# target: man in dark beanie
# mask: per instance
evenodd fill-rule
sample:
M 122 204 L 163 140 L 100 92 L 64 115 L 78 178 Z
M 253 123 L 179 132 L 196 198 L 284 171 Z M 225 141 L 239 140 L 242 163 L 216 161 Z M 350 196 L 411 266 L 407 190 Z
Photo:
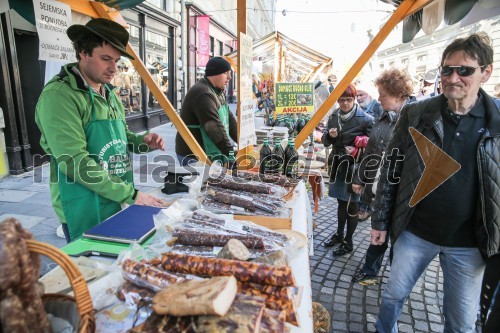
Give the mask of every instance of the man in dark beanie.
M 221 57 L 215 57 L 210 59 L 206 65 L 205 76 L 196 83 L 187 93 L 181 109 L 180 116 L 192 133 L 211 161 L 218 160 L 224 162 L 230 151 L 234 149 L 230 139 L 237 140 L 237 131 L 236 120 L 230 111 L 225 96 L 225 89 L 231 78 L 231 67 L 228 61 Z M 180 165 L 186 165 L 199 159 L 193 155 L 192 152 L 178 132 L 176 137 L 175 148 Z
M 125 122 L 124 107 L 119 100 L 111 83 L 112 79 L 117 73 L 117 65 L 121 56 L 134 59 L 126 50 L 129 37 L 127 30 L 119 24 L 110 20 L 100 18 L 91 20 L 85 25 L 76 24 L 69 27 L 67 33 L 73 44 L 78 62 L 65 65 L 61 70 L 45 87 L 41 94 L 36 107 L 35 120 L 41 132 L 40 144 L 46 153 L 51 156 L 50 185 L 52 204 L 61 222 L 65 238 L 69 242 L 79 237 L 86 231 L 119 211 L 123 203 L 153 206 L 162 206 L 162 201 L 145 193 L 139 192 L 134 188 L 130 152 L 145 152 L 151 149 L 164 149 L 163 139 L 156 133 L 141 135 L 130 132 Z

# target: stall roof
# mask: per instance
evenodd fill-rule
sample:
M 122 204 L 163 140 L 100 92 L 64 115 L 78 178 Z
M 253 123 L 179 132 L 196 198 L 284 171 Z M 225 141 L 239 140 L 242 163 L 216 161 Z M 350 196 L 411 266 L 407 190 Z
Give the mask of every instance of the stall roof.
M 331 64 L 332 60 L 331 58 L 304 45 L 292 39 L 277 30 L 253 42 L 253 59 L 260 61 L 264 64 L 271 62 L 278 64 L 282 63 L 285 65 L 278 69 L 278 76 L 282 77 L 276 81 L 281 82 L 290 80 L 290 68 L 295 74 L 307 79 L 309 81 L 313 80 L 323 69 Z M 233 64 L 236 64 L 237 50 L 226 55 L 226 57 L 231 59 Z

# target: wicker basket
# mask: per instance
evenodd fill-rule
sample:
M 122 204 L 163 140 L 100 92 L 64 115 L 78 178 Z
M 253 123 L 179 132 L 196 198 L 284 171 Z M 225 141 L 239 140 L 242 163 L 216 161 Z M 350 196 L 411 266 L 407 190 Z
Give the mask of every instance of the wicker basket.
M 75 302 L 79 316 L 77 333 L 95 333 L 95 322 L 93 306 L 92 302 L 86 282 L 77 266 L 73 262 L 70 257 L 55 247 L 49 244 L 33 240 L 26 240 L 29 251 L 47 256 L 59 265 L 60 265 L 68 277 L 74 293 L 74 298 L 70 296 L 62 294 L 45 294 L 43 297 L 44 302 L 48 301 Z

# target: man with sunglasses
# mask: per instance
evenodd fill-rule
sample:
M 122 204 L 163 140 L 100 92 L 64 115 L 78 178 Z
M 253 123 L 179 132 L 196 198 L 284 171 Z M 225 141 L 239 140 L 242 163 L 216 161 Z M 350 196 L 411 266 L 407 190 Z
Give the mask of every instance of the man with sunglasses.
M 399 156 L 394 164 L 389 156 L 384 162 L 377 191 L 372 221 L 371 243 L 375 245 L 383 244 L 390 233 L 394 253 L 391 265 L 391 274 L 384 291 L 376 326 L 378 332 L 397 332 L 397 322 L 406 299 L 415 284 L 430 262 L 438 255 L 444 278 L 443 312 L 445 320 L 444 332 L 474 332 L 485 260 L 499 252 L 500 240 L 500 209 L 498 203 L 498 194 L 500 187 L 500 120 L 499 101 L 488 95 L 481 87 L 492 75 L 493 51 L 490 38 L 484 34 L 473 34 L 466 38 L 455 39 L 443 52 L 440 69 L 442 88 L 442 94 L 404 107 L 387 150 Z M 411 208 L 409 203 L 421 178 L 425 167 L 409 131 L 413 127 L 461 165 L 460 169 Z

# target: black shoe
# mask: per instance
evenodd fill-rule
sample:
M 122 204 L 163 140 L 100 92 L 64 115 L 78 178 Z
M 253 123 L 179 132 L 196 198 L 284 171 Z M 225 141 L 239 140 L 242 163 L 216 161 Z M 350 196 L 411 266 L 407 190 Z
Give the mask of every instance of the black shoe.
M 358 268 L 355 272 L 352 278 L 352 282 L 354 283 L 358 283 L 365 286 L 368 285 L 372 285 L 377 283 L 378 279 L 376 276 L 369 275 L 365 274 L 361 268 Z
M 332 247 L 343 242 L 343 238 L 337 234 L 334 234 L 331 238 L 323 243 L 323 246 L 328 247 Z
M 340 246 L 336 248 L 333 252 L 334 255 L 340 256 L 352 253 L 353 249 L 353 246 L 344 241 L 343 241 Z

